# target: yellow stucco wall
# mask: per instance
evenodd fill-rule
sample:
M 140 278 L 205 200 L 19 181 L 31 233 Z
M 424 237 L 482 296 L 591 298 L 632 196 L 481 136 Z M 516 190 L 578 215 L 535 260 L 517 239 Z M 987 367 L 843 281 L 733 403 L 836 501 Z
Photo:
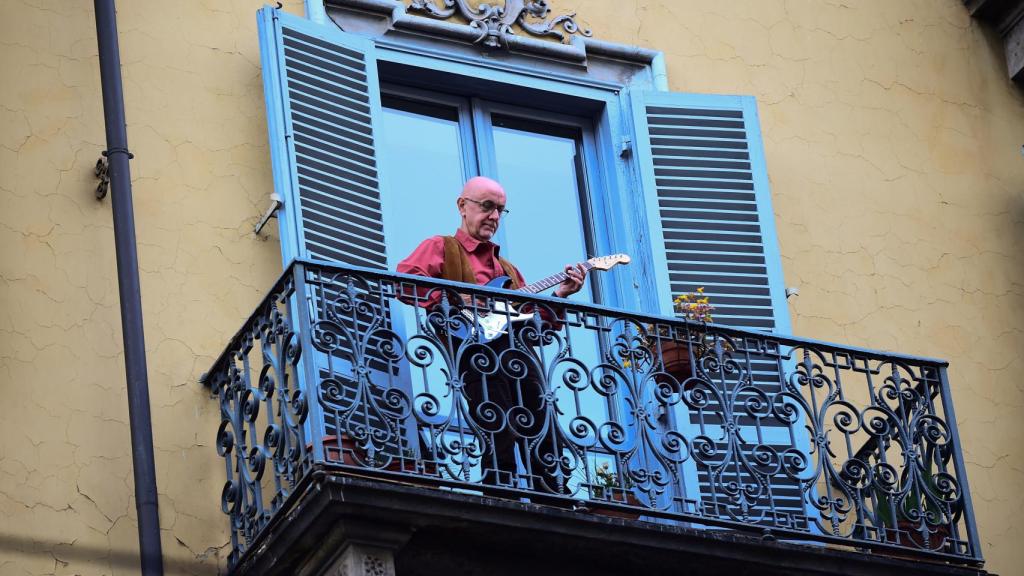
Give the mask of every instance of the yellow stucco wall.
M 92 168 L 105 142 L 92 2 L 18 0 L 4 5 L 12 14 L 0 21 L 0 286 L 0 570 L 0 574 L 137 574 L 138 550 L 110 202 L 94 200 Z M 164 2 L 118 1 L 120 34 L 134 188 L 164 552 L 168 573 L 215 573 L 228 536 L 219 503 L 224 471 L 212 448 L 219 410 L 196 380 L 281 270 L 276 237 L 257 241 L 251 233 L 256 214 L 264 209 L 271 189 L 255 13 L 262 3 L 246 1 Z M 287 9 L 300 13 L 302 2 L 291 2 Z
M 1024 389 L 1020 353 L 1024 348 L 1024 92 L 1007 81 L 997 41 L 970 19 L 959 0 L 751 0 L 741 1 L 552 0 L 555 12 L 576 10 L 601 39 L 664 49 L 672 90 L 751 94 L 758 97 L 786 281 L 802 291 L 792 305 L 795 334 L 947 358 L 984 549 L 991 571 L 1024 574 L 1024 533 L 1013 519 L 1024 517 Z M 0 574 L 131 574 L 137 571 L 137 545 L 110 205 L 93 199 L 92 166 L 105 146 L 92 3 L 60 0 L 10 0 L 0 26 L 0 441 Z M 259 0 L 163 2 L 120 2 L 119 18 L 139 246 L 165 562 L 169 573 L 215 573 L 226 552 L 226 519 L 218 510 L 224 471 L 212 447 L 218 410 L 196 381 L 281 269 L 275 231 L 258 240 L 250 233 L 271 189 L 255 22 Z M 291 1 L 285 10 L 301 13 L 301 2 Z

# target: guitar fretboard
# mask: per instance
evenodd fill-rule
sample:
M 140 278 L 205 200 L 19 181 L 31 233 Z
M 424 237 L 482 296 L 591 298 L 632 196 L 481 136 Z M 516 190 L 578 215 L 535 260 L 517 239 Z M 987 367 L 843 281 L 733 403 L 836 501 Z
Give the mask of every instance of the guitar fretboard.
M 541 292 L 559 284 L 566 280 L 568 276 L 565 272 L 560 272 L 520 288 L 520 291 L 535 294 Z M 588 262 L 583 262 L 579 264 L 587 271 L 591 270 L 595 266 Z

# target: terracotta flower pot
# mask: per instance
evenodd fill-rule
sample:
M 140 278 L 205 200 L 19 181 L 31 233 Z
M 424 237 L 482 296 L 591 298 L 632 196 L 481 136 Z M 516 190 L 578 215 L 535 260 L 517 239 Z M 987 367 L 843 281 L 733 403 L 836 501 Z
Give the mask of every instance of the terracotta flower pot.
M 633 520 L 639 519 L 641 512 L 640 510 L 625 510 L 617 508 L 606 507 L 601 505 L 601 501 L 593 503 L 593 509 L 595 513 L 607 516 Z M 630 492 L 625 493 L 625 502 L 614 502 L 618 504 L 623 504 L 634 507 L 643 507 L 638 498 Z
M 898 530 L 890 530 L 890 541 L 895 541 L 895 543 L 914 549 L 932 549 L 951 535 L 949 525 L 935 526 L 935 532 L 926 536 L 919 531 L 920 525 L 917 523 L 904 520 L 899 520 L 897 524 Z
M 323 438 L 323 444 L 325 448 L 327 462 L 336 463 L 367 468 L 374 468 L 368 463 L 370 462 L 365 450 L 357 444 L 355 439 L 346 433 L 342 433 L 340 436 L 332 435 L 325 435 Z M 391 465 L 400 466 L 400 462 L 395 459 L 389 466 L 381 469 L 391 469 Z
M 686 380 L 692 376 L 692 357 L 690 353 L 690 348 L 685 342 L 669 341 L 663 341 L 661 344 L 661 356 L 665 372 L 671 375 L 675 378 L 680 381 Z M 657 352 L 656 346 L 653 351 Z
M 354 439 L 347 434 L 343 434 L 339 437 L 335 435 L 325 435 L 323 438 L 323 444 L 325 448 L 326 458 L 327 462 L 342 463 L 348 465 L 359 465 L 354 456 L 358 448 Z
M 355 438 L 343 433 L 340 437 L 333 435 L 327 435 L 322 438 L 325 449 L 327 462 L 356 466 L 370 470 L 380 470 L 413 474 L 421 474 L 427 476 L 437 476 L 437 463 L 432 461 L 422 461 L 422 469 L 417 467 L 418 460 L 412 456 L 400 457 L 392 455 L 391 459 L 386 465 L 378 467 L 372 465 L 364 450 L 356 444 Z

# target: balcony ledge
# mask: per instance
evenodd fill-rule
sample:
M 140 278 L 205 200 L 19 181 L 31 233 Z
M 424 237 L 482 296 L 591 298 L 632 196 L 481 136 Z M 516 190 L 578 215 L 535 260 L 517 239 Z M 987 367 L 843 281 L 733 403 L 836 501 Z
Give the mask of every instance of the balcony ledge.
M 369 543 L 394 549 L 395 574 L 402 576 L 435 574 L 494 575 L 586 574 L 591 575 L 677 571 L 679 566 L 687 566 L 687 574 L 840 575 L 926 574 L 960 576 L 988 574 L 980 568 L 949 565 L 826 546 L 781 542 L 726 530 L 688 528 L 675 524 L 627 520 L 549 506 L 368 478 L 348 476 L 318 467 L 309 475 L 260 536 L 240 559 L 233 573 L 257 575 L 288 574 L 323 575 L 350 542 Z

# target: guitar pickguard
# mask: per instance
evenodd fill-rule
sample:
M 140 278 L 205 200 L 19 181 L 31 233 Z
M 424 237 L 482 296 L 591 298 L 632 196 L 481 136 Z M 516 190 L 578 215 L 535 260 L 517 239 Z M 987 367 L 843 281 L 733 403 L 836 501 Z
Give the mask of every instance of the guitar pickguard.
M 452 335 L 461 339 L 472 339 L 482 343 L 490 342 L 508 332 L 510 324 L 527 321 L 533 317 L 534 313 L 522 314 L 512 306 L 504 302 L 494 302 L 492 309 L 486 312 L 475 312 L 463 309 L 459 312 L 466 321 L 462 326 L 452 331 Z M 631 258 L 623 253 L 615 255 L 591 258 L 577 266 L 583 266 L 585 271 L 593 269 L 607 270 L 618 264 L 628 264 Z M 535 294 L 552 287 L 566 279 L 566 273 L 559 273 L 517 289 L 530 294 Z M 485 285 L 493 288 L 506 288 L 511 279 L 507 276 L 499 276 Z
M 460 311 L 472 328 L 464 329 L 463 334 L 455 333 L 455 335 L 461 337 L 470 336 L 482 343 L 488 343 L 507 333 L 509 325 L 526 321 L 534 317 L 533 313 L 520 313 L 513 307 L 503 302 L 495 302 L 490 312 L 474 314 L 472 311 L 464 309 Z

